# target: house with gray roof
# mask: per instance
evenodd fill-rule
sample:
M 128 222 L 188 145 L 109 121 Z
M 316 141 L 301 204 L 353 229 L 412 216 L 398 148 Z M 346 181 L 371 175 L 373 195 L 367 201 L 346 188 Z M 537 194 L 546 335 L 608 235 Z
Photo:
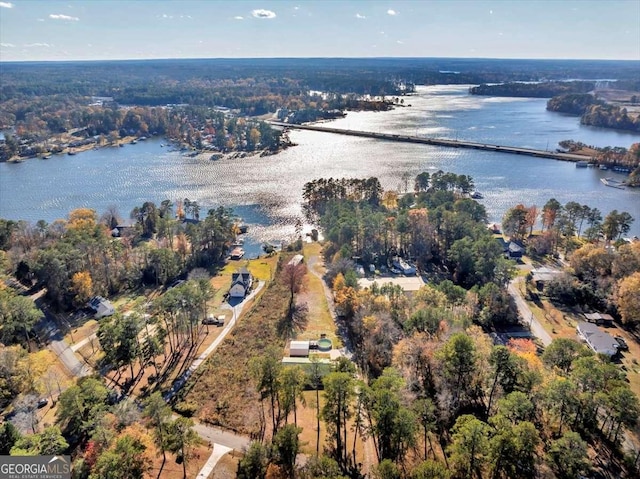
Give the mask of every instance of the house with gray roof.
M 618 342 L 608 333 L 599 328 L 598 326 L 592 323 L 584 322 L 579 322 L 576 329 L 579 337 L 585 341 L 590 348 L 597 354 L 603 354 L 609 356 L 615 356 L 618 352 Z

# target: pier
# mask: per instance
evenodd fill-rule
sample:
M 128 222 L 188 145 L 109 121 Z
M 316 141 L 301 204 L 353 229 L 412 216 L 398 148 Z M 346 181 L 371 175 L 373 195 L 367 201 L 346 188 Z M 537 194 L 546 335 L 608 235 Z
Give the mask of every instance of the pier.
M 352 136 L 371 138 L 389 141 L 423 144 L 442 147 L 471 149 L 530 156 L 575 162 L 589 160 L 592 158 L 581 155 L 509 146 L 480 143 L 462 140 L 456 140 L 437 138 L 433 138 L 394 134 L 332 128 L 326 126 L 293 124 L 274 121 L 268 122 L 274 126 L 294 129 L 315 131 Z

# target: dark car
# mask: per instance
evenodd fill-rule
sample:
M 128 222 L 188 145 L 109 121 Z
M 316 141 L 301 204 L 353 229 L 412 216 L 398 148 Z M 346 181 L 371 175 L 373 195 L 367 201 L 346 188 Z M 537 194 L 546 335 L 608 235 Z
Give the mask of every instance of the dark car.
M 628 346 L 626 342 L 623 338 L 619 336 L 615 336 L 614 338 L 618 344 L 619 345 L 618 348 L 619 350 L 628 351 Z
M 37 405 L 38 408 L 42 408 L 48 405 L 48 399 L 44 398 L 42 398 L 38 400 Z
M 202 320 L 202 324 L 209 325 L 217 325 L 218 323 L 218 321 L 216 317 L 212 315 L 209 315 L 209 316 L 205 318 Z

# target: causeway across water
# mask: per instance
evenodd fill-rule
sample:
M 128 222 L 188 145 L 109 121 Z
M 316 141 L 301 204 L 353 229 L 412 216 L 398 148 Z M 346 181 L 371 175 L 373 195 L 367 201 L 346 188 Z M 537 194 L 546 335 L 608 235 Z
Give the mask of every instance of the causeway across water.
M 415 143 L 454 148 L 463 148 L 498 152 L 554 159 L 574 162 L 591 160 L 591 158 L 586 156 L 574 154 L 509 146 L 486 144 L 460 140 L 443 139 L 373 132 L 332 128 L 326 126 L 293 124 L 274 121 L 270 121 L 270 124 L 280 127 L 345 135 L 379 139 L 389 141 Z

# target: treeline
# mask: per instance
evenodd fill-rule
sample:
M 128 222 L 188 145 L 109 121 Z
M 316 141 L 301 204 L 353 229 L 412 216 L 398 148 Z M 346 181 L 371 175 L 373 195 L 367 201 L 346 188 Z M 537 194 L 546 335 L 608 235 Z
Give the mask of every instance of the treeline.
M 515 97 L 525 97 L 548 98 L 566 94 L 585 94 L 595 88 L 595 82 L 587 81 L 568 81 L 564 82 L 547 82 L 535 83 L 513 82 L 494 85 L 481 84 L 470 88 L 469 92 L 473 95 L 500 96 Z
M 40 221 L 35 224 L 20 221 L 0 220 L 2 248 L 6 253 L 8 269 L 13 272 L 18 280 L 29 286 L 36 284 L 46 289 L 49 302 L 54 309 L 68 310 L 74 306 L 83 306 L 89 298 L 96 294 L 107 296 L 135 289 L 144 284 L 167 284 L 193 267 L 214 268 L 224 257 L 237 231 L 232 213 L 225 208 L 212 209 L 199 221 L 200 209 L 198 203 L 187 200 L 176 207 L 175 214 L 173 203 L 167 200 L 158 206 L 151 202 L 146 202 L 132 211 L 131 215 L 135 222 L 134 227 L 124 227 L 119 238 L 112 238 L 112 230 L 122 222 L 115 206 L 99 218 L 94 210 L 80 209 L 71 212 L 67 220 L 57 220 L 50 224 Z
M 55 421 L 54 425 L 47 425 L 37 433 L 22 435 L 9 420 L 0 424 L 0 454 L 26 456 L 72 454 L 73 477 L 81 479 L 97 479 L 107 477 L 138 479 L 148 476 L 154 468 L 157 455 L 163 458 L 157 475 L 162 473 L 167 460 L 181 462 L 185 478 L 194 457 L 195 449 L 201 442 L 193 427 L 193 420 L 182 417 L 172 418 L 172 412 L 158 392 L 139 404 L 130 398 L 119 402 L 117 396 L 102 380 L 94 377 L 82 377 L 76 384 L 61 392 L 57 402 Z M 20 414 L 28 415 L 34 426 L 38 425 L 36 404 L 25 404 Z
M 636 115 L 635 117 L 629 116 L 626 108 L 610 104 L 598 99 L 591 94 L 583 93 L 585 94 L 572 94 L 556 96 L 550 99 L 547 103 L 547 110 L 572 114 L 581 116 L 581 123 L 587 125 L 633 131 L 640 131 L 640 118 Z

